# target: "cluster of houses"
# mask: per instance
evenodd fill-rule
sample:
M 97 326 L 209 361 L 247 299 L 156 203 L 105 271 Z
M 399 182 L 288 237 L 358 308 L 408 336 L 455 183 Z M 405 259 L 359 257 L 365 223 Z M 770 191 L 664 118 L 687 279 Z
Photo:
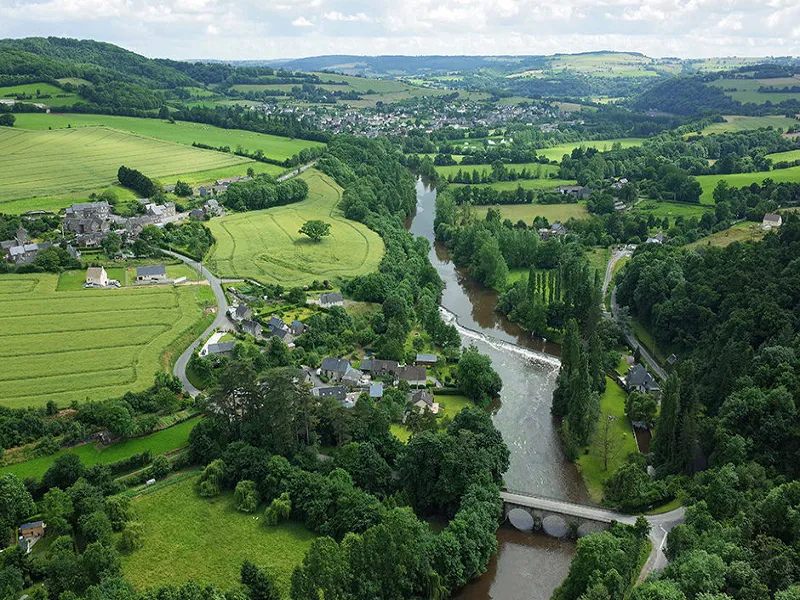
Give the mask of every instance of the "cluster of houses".
M 137 238 L 145 226 L 150 225 L 160 226 L 177 218 L 175 203 L 156 204 L 145 199 L 139 201 L 144 207 L 144 214 L 128 218 L 121 217 L 112 213 L 112 207 L 108 202 L 104 201 L 77 203 L 66 209 L 62 225 L 64 233 L 69 232 L 75 234 L 77 245 L 82 248 L 99 246 L 112 230 L 124 235 L 129 241 Z
M 201 198 L 205 198 L 226 192 L 230 184 L 240 182 L 252 180 L 252 177 L 239 176 L 228 178 L 216 180 L 214 186 L 201 186 L 198 188 L 198 192 Z
M 49 242 L 35 243 L 30 242 L 27 231 L 21 227 L 15 233 L 15 237 L 10 240 L 0 241 L 0 249 L 5 260 L 16 265 L 22 265 L 32 263 L 40 251 L 45 249 L 53 245 Z

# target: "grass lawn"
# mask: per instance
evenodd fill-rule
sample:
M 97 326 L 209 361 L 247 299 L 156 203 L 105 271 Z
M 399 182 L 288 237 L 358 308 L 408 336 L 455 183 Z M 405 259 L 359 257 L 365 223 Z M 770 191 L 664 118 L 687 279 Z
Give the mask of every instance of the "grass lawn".
M 714 123 L 703 129 L 702 133 L 705 135 L 717 133 L 743 131 L 769 127 L 780 128 L 785 130 L 798 123 L 796 120 L 788 118 L 784 116 L 750 116 L 728 115 L 723 117 L 725 122 L 719 123 Z M 769 94 L 770 98 L 774 94 Z
M 315 536 L 302 525 L 290 522 L 273 527 L 264 526 L 263 509 L 253 514 L 240 513 L 234 508 L 232 492 L 213 499 L 200 498 L 195 491 L 196 477 L 190 477 L 136 497 L 133 502 L 138 521 L 143 525 L 144 547 L 122 558 L 123 576 L 139 590 L 152 586 L 183 583 L 193 580 L 201 584 L 214 583 L 225 590 L 239 583 L 240 566 L 244 560 L 250 560 L 274 574 L 283 593 L 287 598 L 293 569 L 301 563 Z
M 618 138 L 615 139 L 588 141 L 566 143 L 547 148 L 537 150 L 537 154 L 546 156 L 548 159 L 560 162 L 564 154 L 570 154 L 574 148 L 580 147 L 589 148 L 589 147 L 596 148 L 600 151 L 607 151 L 612 149 L 613 144 L 619 143 L 623 149 L 643 144 L 644 138 Z
M 615 370 L 622 378 L 626 375 L 630 367 L 627 360 L 626 361 L 626 356 L 623 355 L 615 369 Z
M 601 279 L 601 283 L 605 275 L 608 263 L 611 256 L 611 247 L 606 248 L 598 247 L 587 251 L 587 255 L 590 265 L 593 270 L 599 271 Z
M 36 196 L 51 196 L 91 190 L 116 183 L 118 167 L 123 164 L 141 171 L 152 178 L 222 167 L 245 162 L 243 158 L 214 151 L 198 149 L 100 127 L 68 129 L 49 131 L 33 131 L 2 127 L 0 131 L 0 145 L 3 149 L 3 159 L 0 163 L 0 202 Z M 0 204 L 0 211 L 6 210 Z
M 253 161 L 248 161 L 231 166 L 218 168 L 190 173 L 183 173 L 167 178 L 162 177 L 158 180 L 163 184 L 174 184 L 178 179 L 192 186 L 204 184 L 212 183 L 219 179 L 238 176 L 244 176 L 251 167 L 256 174 L 266 173 L 274 177 L 279 176 L 287 170 L 276 165 Z
M 724 247 L 734 242 L 745 241 L 758 241 L 762 239 L 766 233 L 758 223 L 745 221 L 734 225 L 730 228 L 702 238 L 684 247 L 692 249 L 711 246 Z
M 596 438 L 588 448 L 588 453 L 581 455 L 578 460 L 579 469 L 591 498 L 595 502 L 601 501 L 603 496 L 603 484 L 624 461 L 628 454 L 638 451 L 630 423 L 625 414 L 626 395 L 623 389 L 610 378 L 606 376 L 606 390 L 601 397 L 600 413 L 595 434 Z M 604 431 L 605 423 L 609 416 L 613 416 L 610 427 L 609 433 L 613 440 L 613 451 L 609 453 L 608 468 L 604 471 L 603 466 L 604 460 L 599 441 L 597 437 Z
M 402 424 L 392 423 L 390 426 L 390 432 L 398 439 L 402 442 L 406 443 L 411 436 L 411 432 L 406 426 Z
M 338 208 L 342 189 L 327 176 L 312 168 L 300 175 L 308 184 L 310 189 L 308 198 L 300 203 L 258 211 L 235 214 L 211 221 L 207 224 L 218 241 L 206 263 L 217 274 L 227 277 L 247 277 L 266 283 L 279 283 L 286 286 L 304 285 L 316 280 L 333 279 L 369 273 L 376 270 L 383 255 L 383 243 L 378 234 L 359 223 L 346 219 Z M 317 243 L 297 233 L 303 223 L 310 219 L 322 219 L 331 224 L 331 236 Z
M 778 78 L 741 79 L 729 78 L 721 78 L 708 84 L 723 89 L 726 95 L 739 102 L 763 104 L 770 100 L 773 104 L 788 100 L 800 100 L 800 93 L 794 93 L 786 91 L 771 93 L 758 91 L 762 86 L 783 89 L 800 86 L 800 77 L 782 77 Z
M 770 159 L 775 163 L 782 161 L 792 162 L 793 161 L 800 160 L 800 150 L 789 150 L 791 151 L 781 152 L 766 155 L 766 158 Z M 797 83 L 800 85 L 800 82 Z
M 98 400 L 121 395 L 128 390 L 141 391 L 152 385 L 154 374 L 162 368 L 162 355 L 168 351 L 174 353 L 176 341 L 184 341 L 184 333 L 192 331 L 204 318 L 202 306 L 210 300 L 210 289 L 204 286 L 144 286 L 115 289 L 81 289 L 73 291 L 57 291 L 59 277 L 53 273 L 0 276 L 0 339 L 7 348 L 0 373 L 0 405 L 10 407 L 41 406 L 51 399 L 62 407 L 74 400 Z
M 134 192 L 119 185 L 115 184 L 82 191 L 50 196 L 40 196 L 0 202 L 0 211 L 9 214 L 21 214 L 30 210 L 44 210 L 56 212 L 75 203 L 92 201 L 89 197 L 91 193 L 99 195 L 108 190 L 113 192 L 120 203 L 134 201 L 138 195 Z
M 696 177 L 703 190 L 701 198 L 701 203 L 708 204 L 713 204 L 713 191 L 719 181 L 724 179 L 732 187 L 738 188 L 748 186 L 754 183 L 760 184 L 766 179 L 770 179 L 777 183 L 784 182 L 800 182 L 800 166 L 790 167 L 791 168 L 767 171 L 721 175 L 705 175 Z
M 240 146 L 251 152 L 261 149 L 266 156 L 279 160 L 284 160 L 296 154 L 304 148 L 324 145 L 320 143 L 235 129 L 225 129 L 206 124 L 178 121 L 172 124 L 167 121 L 132 117 L 84 114 L 53 114 L 28 113 L 20 114 L 15 126 L 24 129 L 45 130 L 49 128 L 60 129 L 67 127 L 78 128 L 89 126 L 102 126 L 162 140 L 191 146 L 194 141 L 217 147 L 228 146 L 233 150 Z
M 108 446 L 88 444 L 60 451 L 58 453 L 10 465 L 0 468 L 0 474 L 11 473 L 22 479 L 29 477 L 40 479 L 46 471 L 57 458 L 64 454 L 70 453 L 78 455 L 84 465 L 90 466 L 115 462 L 135 454 L 144 452 L 149 450 L 153 455 L 161 454 L 185 446 L 188 442 L 190 431 L 199 423 L 200 418 L 193 418 L 176 425 L 156 432 L 147 436 L 130 439 Z
M 547 218 L 550 223 L 557 221 L 565 222 L 571 218 L 588 218 L 589 214 L 584 203 L 578 204 L 529 204 L 495 205 L 475 207 L 476 214 L 480 217 L 484 217 L 489 208 L 495 208 L 500 210 L 503 219 L 507 218 L 515 223 L 520 220 L 530 225 L 536 216 Z
M 437 401 L 440 405 L 440 415 L 453 418 L 463 409 L 470 406 L 476 406 L 473 402 L 466 397 L 461 395 L 438 395 L 434 394 L 436 403 Z
M 676 509 L 682 506 L 682 502 L 679 497 L 674 499 L 662 505 L 653 508 L 645 513 L 647 515 L 657 515 L 666 513 Z

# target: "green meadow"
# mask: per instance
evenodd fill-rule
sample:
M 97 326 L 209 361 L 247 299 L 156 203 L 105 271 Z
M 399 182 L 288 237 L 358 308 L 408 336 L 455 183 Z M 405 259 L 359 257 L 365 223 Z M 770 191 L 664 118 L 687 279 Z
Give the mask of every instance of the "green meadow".
M 0 405 L 15 408 L 44 405 L 51 400 L 64 407 L 74 400 L 98 400 L 121 395 L 127 391 L 142 391 L 151 385 L 156 372 L 162 369 L 162 355 L 192 332 L 203 319 L 203 306 L 213 302 L 208 286 L 133 286 L 117 289 L 82 289 L 75 291 L 57 291 L 59 275 L 47 274 L 5 275 L 0 278 L 0 341 L 6 346 L 0 378 Z
M 556 221 L 565 222 L 571 218 L 588 218 L 589 214 L 584 203 L 576 204 L 532 204 L 497 205 L 487 206 L 475 206 L 475 212 L 484 217 L 489 208 L 494 208 L 500 210 L 503 219 L 509 218 L 514 223 L 521 220 L 530 225 L 537 216 L 544 217 L 551 223 Z
M 3 159 L 0 163 L 0 203 L 8 200 L 29 198 L 35 196 L 54 196 L 95 189 L 116 183 L 118 166 L 123 165 L 137 169 L 154 178 L 231 166 L 249 161 L 240 157 L 213 151 L 199 149 L 101 127 L 83 127 L 48 131 L 33 131 L 14 128 L 0 128 L 0 145 L 3 149 Z
M 143 526 L 143 547 L 122 558 L 123 576 L 140 590 L 150 587 L 194 581 L 200 584 L 216 584 L 225 590 L 240 583 L 239 574 L 242 562 L 249 560 L 261 567 L 267 567 L 276 578 L 284 597 L 288 597 L 291 575 L 295 567 L 301 563 L 315 536 L 301 524 L 291 522 L 269 527 L 264 525 L 262 509 L 253 514 L 244 514 L 235 509 L 232 492 L 210 499 L 199 497 L 195 490 L 197 477 L 191 477 L 143 493 L 133 500 L 136 518 Z
M 557 174 L 559 169 L 556 165 L 543 164 L 539 163 L 510 163 L 505 165 L 507 172 L 520 172 L 524 169 L 528 169 L 528 171 L 539 176 L 539 178 L 546 178 L 553 174 Z M 455 176 L 459 171 L 472 173 L 477 170 L 479 173 L 484 172 L 488 175 L 492 173 L 491 165 L 486 164 L 476 165 L 460 165 L 436 166 L 435 168 L 438 173 L 445 178 L 449 176 Z
M 761 240 L 765 236 L 765 231 L 761 228 L 761 224 L 748 221 L 744 221 L 736 224 L 730 228 L 710 235 L 702 238 L 692 243 L 686 245 L 687 248 L 699 248 L 711 246 L 724 247 L 736 242 L 755 241 Z
M 696 177 L 703 190 L 701 198 L 701 203 L 706 204 L 713 204 L 713 191 L 719 181 L 724 180 L 732 187 L 738 188 L 751 185 L 753 183 L 761 184 L 766 179 L 770 179 L 776 183 L 787 182 L 800 182 L 800 166 L 796 166 L 785 169 L 748 173 L 743 173 L 723 175 L 705 175 Z
M 694 204 L 674 202 L 649 200 L 645 200 L 637 203 L 634 210 L 647 215 L 652 215 L 657 218 L 661 218 L 668 217 L 673 220 L 677 217 L 690 218 L 695 217 L 700 218 L 707 212 L 714 210 L 706 204 Z
M 546 156 L 548 159 L 560 162 L 564 154 L 570 154 L 572 150 L 579 147 L 588 148 L 595 148 L 601 151 L 606 151 L 611 150 L 614 144 L 618 143 L 622 148 L 626 148 L 640 145 L 644 142 L 644 138 L 618 138 L 614 139 L 589 141 L 575 142 L 571 142 L 537 150 L 537 154 Z
M 706 135 L 714 133 L 733 132 L 771 127 L 786 130 L 792 126 L 798 124 L 798 121 L 784 116 L 751 116 L 728 115 L 723 116 L 724 122 L 718 123 L 713 123 L 701 131 Z
M 790 150 L 790 151 L 774 153 L 765 156 L 770 159 L 775 163 L 779 162 L 784 161 L 790 162 L 800 160 L 800 149 L 796 150 Z
M 333 279 L 369 273 L 377 269 L 384 252 L 383 243 L 378 234 L 357 222 L 346 219 L 338 208 L 342 190 L 333 180 L 313 168 L 300 175 L 309 184 L 309 197 L 302 202 L 286 206 L 231 215 L 209 221 L 208 226 L 218 241 L 206 263 L 214 272 L 223 277 L 248 277 L 267 283 L 279 283 L 285 286 L 306 285 L 314 280 Z M 331 224 L 331 235 L 316 243 L 298 232 L 304 222 L 311 219 L 321 219 Z
M 56 86 L 46 83 L 34 83 L 12 86 L 0 87 L 0 98 L 13 98 L 21 94 L 33 97 L 22 101 L 22 102 L 37 103 L 41 103 L 55 108 L 67 106 L 71 106 L 81 99 L 79 95 L 75 93 L 68 93 Z M 37 97 L 37 94 L 45 95 L 51 97 L 45 98 Z M 28 113 L 17 113 L 17 116 Z
M 747 79 L 721 78 L 708 84 L 723 89 L 724 93 L 738 102 L 762 104 L 768 101 L 774 104 L 787 100 L 800 100 L 800 93 L 794 92 L 759 92 L 760 87 L 769 87 L 783 89 L 800 86 L 800 76 L 793 77 Z
M 576 185 L 576 180 L 568 180 L 548 178 L 534 179 L 511 181 L 502 181 L 486 184 L 475 184 L 476 187 L 490 187 L 500 191 L 515 191 L 519 186 L 526 190 L 551 190 L 561 186 Z
M 41 130 L 66 128 L 69 124 L 72 128 L 91 126 L 103 126 L 157 139 L 191 146 L 194 141 L 217 147 L 228 146 L 234 151 L 238 145 L 251 153 L 261 149 L 266 156 L 278 160 L 285 160 L 307 147 L 322 146 L 319 142 L 301 140 L 235 129 L 225 129 L 206 124 L 178 121 L 171 123 L 158 119 L 149 119 L 130 117 L 84 114 L 50 114 L 31 113 L 18 115 L 16 128 Z M 190 172 L 188 168 L 182 172 Z

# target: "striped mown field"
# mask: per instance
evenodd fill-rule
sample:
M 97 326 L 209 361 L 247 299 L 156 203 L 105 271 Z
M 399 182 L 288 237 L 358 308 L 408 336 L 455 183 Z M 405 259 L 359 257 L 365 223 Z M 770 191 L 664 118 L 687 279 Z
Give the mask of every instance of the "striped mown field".
M 152 385 L 154 374 L 161 369 L 161 354 L 203 318 L 201 304 L 210 300 L 210 289 L 204 286 L 147 286 L 100 290 L 57 291 L 59 275 L 47 274 L 27 274 L 0 276 L 0 342 L 5 348 L 0 371 L 0 405 L 14 408 L 44 404 L 53 399 L 59 406 L 67 405 L 73 400 L 97 400 L 120 395 L 127 391 L 141 391 Z
M 278 283 L 285 286 L 305 285 L 315 280 L 333 279 L 369 273 L 376 270 L 385 250 L 379 235 L 360 223 L 346 219 L 338 208 L 342 189 L 327 176 L 311 168 L 300 176 L 309 184 L 309 197 L 300 203 L 263 210 L 236 214 L 212 220 L 207 223 L 217 242 L 206 265 L 219 276 L 239 278 L 245 277 L 268 283 Z M 313 219 L 321 219 L 331 224 L 331 235 L 317 244 L 298 232 L 304 222 Z
M 208 170 L 249 162 L 248 160 L 234 155 L 195 148 L 100 127 L 89 127 L 46 131 L 31 131 L 14 128 L 0 127 L 0 212 L 3 201 L 36 196 L 49 196 L 94 189 L 116 183 L 119 165 L 136 168 L 152 178 Z

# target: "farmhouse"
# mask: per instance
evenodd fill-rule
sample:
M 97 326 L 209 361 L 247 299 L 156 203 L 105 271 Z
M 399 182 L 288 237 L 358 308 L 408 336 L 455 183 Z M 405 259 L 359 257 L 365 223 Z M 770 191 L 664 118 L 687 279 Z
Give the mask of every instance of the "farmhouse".
M 322 362 L 321 367 L 321 374 L 327 378 L 333 380 L 338 380 L 342 378 L 350 367 L 351 368 L 349 361 L 345 359 L 333 357 L 325 357 Z
M 427 409 L 431 411 L 434 414 L 438 414 L 439 410 L 439 404 L 434 401 L 434 397 L 426 390 L 417 390 L 419 391 L 409 393 L 409 400 L 412 406 L 416 407 L 423 411 Z
M 348 366 L 341 378 L 341 382 L 346 386 L 350 387 L 354 387 L 359 384 L 363 374 L 360 370 L 354 368 L 348 364 Z
M 438 356 L 435 354 L 423 354 L 417 353 L 415 361 L 415 365 L 420 365 L 428 367 L 437 365 L 438 360 Z
M 660 231 L 654 236 L 648 237 L 645 241 L 645 243 L 651 243 L 662 244 L 664 240 L 664 235 L 662 231 Z
M 234 320 L 241 323 L 243 321 L 252 319 L 253 314 L 251 309 L 245 304 L 240 304 L 232 310 L 232 316 Z
M 649 372 L 646 367 L 640 364 L 636 364 L 629 370 L 625 381 L 626 387 L 628 392 L 636 391 L 642 393 L 655 393 L 661 390 L 653 376 Z
M 168 202 L 163 205 L 161 205 L 150 203 L 145 206 L 146 214 L 154 219 L 158 223 L 164 222 L 166 218 L 174 217 L 176 213 L 175 203 Z
M 582 199 L 587 198 L 591 195 L 591 191 L 588 187 L 577 185 L 572 185 L 568 186 L 561 186 L 557 187 L 558 194 L 573 196 Z
M 371 359 L 364 359 L 361 363 L 361 368 L 363 371 L 370 372 L 372 377 L 381 377 L 394 376 L 395 373 L 399 366 L 398 362 L 393 360 Z
M 18 265 L 29 264 L 33 263 L 33 262 L 40 251 L 50 247 L 52 244 L 49 242 L 45 242 L 41 243 L 38 243 L 19 245 L 7 247 L 5 250 L 6 259 Z
M 324 398 L 331 397 L 341 402 L 346 399 L 346 389 L 342 386 L 329 386 L 327 387 L 318 387 L 312 389 L 312 393 L 315 397 Z
M 404 381 L 408 382 L 411 387 L 424 387 L 426 384 L 427 378 L 425 366 L 404 366 L 402 367 L 398 367 L 396 371 L 396 382 Z
M 343 295 L 339 292 L 322 293 L 319 300 L 319 306 L 323 308 L 329 308 L 333 306 L 343 306 Z
M 26 554 L 30 552 L 34 544 L 44 537 L 46 529 L 46 524 L 42 521 L 36 521 L 34 522 L 26 523 L 19 526 L 18 530 L 19 536 L 18 541 L 18 545 L 22 550 Z
M 546 241 L 553 238 L 562 237 L 567 235 L 569 231 L 563 224 L 559 222 L 555 222 L 550 228 L 542 228 L 538 230 L 540 237 L 543 241 Z
M 89 287 L 107 287 L 109 284 L 109 279 L 103 266 L 99 267 L 91 267 L 87 269 L 85 285 Z
M 236 343 L 234 339 L 231 341 L 219 342 L 207 344 L 201 351 L 200 355 L 203 356 L 212 355 L 210 354 L 225 356 L 230 356 L 232 353 Z
M 777 228 L 781 227 L 782 223 L 782 218 L 780 214 L 772 213 L 766 213 L 763 218 L 762 223 L 762 229 L 769 230 L 773 228 Z
M 136 274 L 136 281 L 139 283 L 159 283 L 167 281 L 166 269 L 164 265 L 155 265 L 149 266 L 137 267 Z
M 261 337 L 263 328 L 261 324 L 256 321 L 247 319 L 241 322 L 240 326 L 242 333 L 248 334 L 252 335 L 257 338 Z

